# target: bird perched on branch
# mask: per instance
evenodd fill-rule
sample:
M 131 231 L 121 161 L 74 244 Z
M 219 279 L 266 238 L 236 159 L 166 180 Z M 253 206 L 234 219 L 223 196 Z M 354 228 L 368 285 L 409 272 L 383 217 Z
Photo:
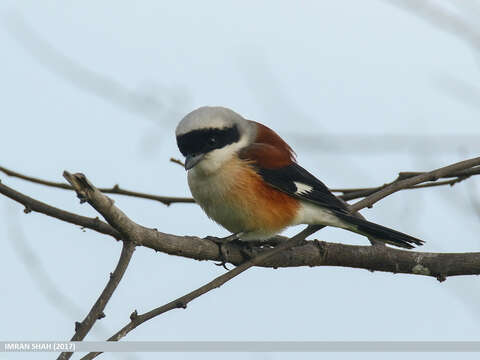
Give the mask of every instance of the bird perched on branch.
M 412 248 L 413 244 L 422 245 L 423 241 L 395 230 L 356 217 L 350 213 L 346 204 L 331 193 L 325 185 L 296 162 L 293 150 L 282 138 L 269 128 L 257 122 L 248 120 L 228 108 L 220 107 L 202 107 L 191 112 L 183 118 L 176 128 L 176 136 L 179 149 L 185 157 L 185 168 L 188 172 L 188 183 L 194 198 L 209 217 L 234 234 L 224 240 L 263 240 L 273 237 L 287 227 L 300 224 L 325 225 L 345 229 L 401 248 Z

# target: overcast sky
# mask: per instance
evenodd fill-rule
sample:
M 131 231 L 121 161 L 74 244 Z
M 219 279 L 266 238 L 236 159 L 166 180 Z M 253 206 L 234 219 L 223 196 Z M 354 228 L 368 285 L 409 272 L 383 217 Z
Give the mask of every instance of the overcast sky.
M 175 144 L 174 128 L 185 114 L 202 105 L 222 105 L 273 128 L 295 148 L 300 163 L 332 188 L 374 186 L 393 180 L 399 171 L 429 170 L 478 155 L 479 117 L 479 63 L 469 43 L 386 1 L 145 1 L 31 1 L 4 0 L 0 4 L 0 99 L 0 166 L 46 179 L 62 181 L 62 171 L 83 172 L 97 186 L 119 185 L 128 189 L 163 195 L 190 196 L 184 170 L 168 158 L 181 156 Z M 125 340 L 480 340 L 480 286 L 478 277 L 455 277 L 441 283 L 432 278 L 349 269 L 349 268 L 252 269 L 191 303 L 186 310 L 173 310 L 135 329 Z M 24 214 L 20 205 L 0 195 L 0 303 L 2 310 L 0 340 L 67 340 L 74 334 L 74 321 L 82 320 L 103 288 L 119 257 L 121 246 L 110 238 L 36 213 Z M 480 199 L 480 181 L 472 179 L 457 185 L 398 193 L 361 212 L 369 219 L 426 240 L 421 251 L 436 252 L 479 251 L 480 215 L 474 213 L 471 197 Z M 210 262 L 200 262 L 137 248 L 125 277 L 105 310 L 106 318 L 99 321 L 86 340 L 103 340 L 123 326 L 134 308 L 143 313 L 190 291 L 226 271 Z M 227 232 L 207 218 L 195 204 L 177 204 L 167 207 L 152 201 L 115 196 L 116 203 L 133 221 L 174 234 L 225 236 Z M 32 184 L 0 174 L 1 182 L 49 204 L 89 216 L 98 216 L 87 204 L 80 205 L 73 193 Z M 314 236 L 320 240 L 366 245 L 366 238 L 337 229 L 325 229 Z M 228 354 L 231 359 L 288 359 L 292 354 Z M 32 359 L 30 354 L 0 354 L 0 359 Z M 131 359 L 157 359 L 161 354 L 137 354 Z M 225 358 L 226 354 L 202 354 L 199 359 Z M 361 354 L 358 358 L 383 359 L 385 354 Z M 173 359 L 183 359 L 183 354 L 168 354 Z M 103 359 L 117 359 L 118 355 L 106 354 Z M 52 358 L 51 354 L 39 354 L 36 358 Z M 316 354 L 303 354 L 305 358 L 317 358 Z M 287 230 L 288 235 L 298 232 L 299 228 Z

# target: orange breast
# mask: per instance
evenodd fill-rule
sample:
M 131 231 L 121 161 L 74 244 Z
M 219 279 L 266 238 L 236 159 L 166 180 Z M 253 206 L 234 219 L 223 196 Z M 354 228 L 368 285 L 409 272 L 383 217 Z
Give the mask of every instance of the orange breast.
M 238 209 L 238 213 L 242 213 L 242 221 L 247 231 L 257 231 L 277 233 L 289 225 L 290 225 L 297 213 L 299 206 L 299 202 L 290 196 L 272 187 L 264 182 L 260 175 L 257 174 L 254 169 L 249 166 L 247 161 L 235 159 L 230 164 L 230 174 L 235 174 L 234 180 L 231 185 L 228 197 L 232 203 L 231 206 Z

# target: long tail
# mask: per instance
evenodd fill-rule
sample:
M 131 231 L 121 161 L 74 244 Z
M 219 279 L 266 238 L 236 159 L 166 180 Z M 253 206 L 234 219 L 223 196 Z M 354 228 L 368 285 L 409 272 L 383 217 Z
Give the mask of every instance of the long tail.
M 410 249 L 415 246 L 411 244 L 419 245 L 423 245 L 424 241 L 406 234 L 368 221 L 361 218 L 358 218 L 348 214 L 340 213 L 334 213 L 347 225 L 346 227 L 350 230 L 358 233 L 384 242 L 398 247 Z

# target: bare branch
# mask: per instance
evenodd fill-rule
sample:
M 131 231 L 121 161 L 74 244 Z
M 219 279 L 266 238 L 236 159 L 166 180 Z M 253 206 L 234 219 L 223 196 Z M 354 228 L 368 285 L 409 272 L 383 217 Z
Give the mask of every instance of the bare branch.
M 122 189 L 117 185 L 115 185 L 111 188 L 100 188 L 99 190 L 104 193 L 123 195 L 128 196 L 154 200 L 158 201 L 168 206 L 174 203 L 195 203 L 195 200 L 193 198 L 177 197 L 162 196 L 144 193 Z
M 360 188 L 340 189 L 336 189 L 330 190 L 333 192 L 341 192 L 344 194 L 337 196 L 346 201 L 361 198 L 372 194 L 400 180 L 400 177 L 390 183 L 386 184 L 382 186 L 370 188 Z M 409 190 L 448 185 L 452 186 L 469 178 L 469 176 L 462 176 L 449 180 L 434 182 L 434 181 L 419 185 L 409 186 L 401 190 Z
M 123 189 L 117 184 L 110 188 L 99 188 L 100 191 L 104 193 L 123 195 L 159 201 L 167 206 L 173 203 L 192 203 L 196 202 L 191 198 L 175 197 L 162 196 L 144 193 Z M 68 190 L 73 190 L 73 187 L 67 184 L 63 183 L 50 181 L 34 177 L 28 176 L 0 166 L 0 171 L 4 173 L 8 176 L 19 178 L 28 181 L 46 186 Z
M 256 256 L 252 259 L 223 274 L 206 284 L 193 291 L 162 306 L 156 308 L 144 314 L 138 315 L 136 309 L 130 316 L 131 321 L 120 330 L 109 338 L 108 341 L 118 341 L 134 329 L 143 323 L 170 310 L 181 308 L 185 309 L 188 303 L 202 295 L 214 289 L 218 288 L 222 285 L 250 268 L 267 260 L 274 255 L 287 250 L 293 247 L 310 235 L 324 227 L 322 226 L 308 226 L 308 227 L 284 243 L 273 249 L 270 249 Z M 81 359 L 92 359 L 101 353 L 91 353 Z
M 124 336 L 133 329 L 144 322 L 152 318 L 169 310 L 180 307 L 185 308 L 187 303 L 207 292 L 218 287 L 250 268 L 266 260 L 276 254 L 293 247 L 310 235 L 324 227 L 319 225 L 309 226 L 298 234 L 277 247 L 264 252 L 256 256 L 252 259 L 238 266 L 234 269 L 220 276 L 207 284 L 192 292 L 162 307 L 153 310 L 142 315 L 132 314 L 131 318 L 131 322 L 116 334 L 110 340 L 117 340 Z M 65 171 L 64 176 L 67 180 L 74 188 L 81 201 L 86 201 L 100 213 L 106 220 L 129 240 L 132 244 L 141 243 L 142 239 L 142 233 L 144 229 L 132 221 L 119 209 L 114 205 L 113 201 L 103 194 L 82 174 L 78 173 L 73 175 Z
M 240 244 L 227 244 L 224 253 L 232 264 L 241 264 L 236 268 L 196 290 L 172 302 L 141 315 L 133 313 L 129 323 L 110 339 L 119 339 L 140 324 L 171 309 L 182 307 L 197 297 L 219 286 L 252 266 L 282 267 L 289 266 L 344 266 L 364 269 L 406 273 L 419 275 L 432 276 L 442 281 L 448 276 L 474 274 L 480 274 L 480 253 L 448 254 L 420 253 L 375 246 L 355 246 L 303 240 L 319 228 L 309 227 L 295 237 L 273 248 L 259 247 L 255 257 L 245 263 L 245 251 Z M 114 206 L 113 201 L 100 192 L 81 174 L 71 175 L 65 171 L 65 176 L 73 185 L 82 200 L 87 201 L 113 225 L 128 243 L 139 244 L 172 254 L 200 259 L 220 260 L 221 256 L 217 245 L 209 240 L 192 237 L 184 237 L 161 233 L 134 223 L 122 212 Z M 382 198 L 405 187 L 413 186 L 425 181 L 430 181 L 456 171 L 471 168 L 479 164 L 480 158 L 475 158 L 396 182 L 352 206 L 352 211 L 357 211 L 363 207 L 371 205 Z M 0 183 L 0 192 L 25 205 L 41 209 L 43 213 L 50 214 L 52 209 L 47 205 L 20 194 Z M 71 222 L 80 219 L 84 222 L 83 217 L 69 213 L 67 217 L 62 210 L 53 208 L 57 218 L 69 218 Z M 96 219 L 95 225 L 101 224 L 108 226 Z
M 173 203 L 195 203 L 195 200 L 191 198 L 162 196 L 122 189 L 117 184 L 110 188 L 98 188 L 101 192 L 106 193 L 123 195 L 153 200 L 159 201 L 167 206 Z M 368 196 L 376 192 L 397 181 L 415 176 L 425 172 L 400 172 L 396 180 L 378 187 L 362 188 L 329 189 L 333 192 L 342 193 L 339 197 L 346 201 Z M 451 186 L 466 179 L 470 176 L 480 174 L 480 167 L 473 167 L 475 168 L 449 174 L 439 178 L 455 178 L 451 180 L 435 182 L 419 185 L 410 186 L 404 189 L 415 189 L 447 185 Z M 34 177 L 19 173 L 1 166 L 0 171 L 4 173 L 8 176 L 18 178 L 35 183 L 52 187 L 68 190 L 74 190 L 71 186 L 65 183 L 55 182 Z M 184 164 L 180 159 L 170 158 L 171 162 L 184 166 Z
M 257 266 L 275 268 L 279 267 L 318 266 L 341 266 L 402 273 L 412 273 L 413 265 L 417 264 L 417 259 L 438 259 L 440 265 L 450 263 L 450 256 L 467 256 L 458 264 L 459 257 L 451 262 L 457 265 L 446 272 L 442 270 L 445 276 L 479 274 L 474 267 L 471 273 L 460 265 L 479 263 L 479 253 L 455 254 L 443 254 L 415 252 L 392 249 L 385 256 L 376 252 L 372 253 L 369 246 L 357 246 L 319 242 L 305 242 L 299 246 L 274 256 L 267 261 L 257 264 Z M 179 236 L 144 228 L 142 245 L 158 252 L 200 260 L 220 261 L 221 258 L 218 247 L 213 241 L 192 236 Z M 107 224 L 98 219 L 89 218 L 70 213 L 41 203 L 46 210 L 42 213 L 52 216 L 51 212 L 57 212 L 61 215 L 53 217 L 62 219 L 66 216 L 71 216 L 74 221 L 67 221 L 105 234 L 110 235 L 116 239 L 121 239 L 120 233 Z M 243 263 L 246 259 L 244 249 L 238 244 L 226 244 L 225 249 L 229 262 L 235 265 Z M 0 183 L 0 193 L 7 195 L 11 192 L 22 195 L 19 197 L 10 197 L 18 201 L 33 211 L 38 211 L 35 205 L 38 201 L 16 192 Z M 266 245 L 275 245 L 285 241 L 284 237 L 277 237 L 278 241 Z M 253 250 L 261 252 L 268 250 L 259 246 Z M 397 266 L 396 263 L 404 263 L 404 266 Z M 436 276 L 436 272 L 431 270 L 432 276 Z
M 396 181 L 379 191 L 356 203 L 351 206 L 352 211 L 357 211 L 365 207 L 371 207 L 374 203 L 395 192 L 424 182 L 433 181 L 450 174 L 467 169 L 469 169 L 480 165 L 480 156 L 472 159 L 459 162 L 430 172 L 424 173 L 402 180 Z
M 253 266 L 258 265 L 278 254 L 280 255 L 303 242 L 307 236 L 324 227 L 322 226 L 308 226 L 305 230 L 275 248 L 267 250 L 257 255 L 252 259 L 240 265 L 203 286 L 167 304 L 139 316 L 135 310 L 130 317 L 131 321 L 107 340 L 116 341 L 141 324 L 167 311 L 178 308 L 185 308 L 187 303 L 207 292 L 216 288 Z M 125 216 L 119 209 L 114 206 L 112 201 L 96 189 L 83 174 L 72 175 L 64 171 L 64 175 L 75 188 L 79 197 L 88 202 L 103 215 L 108 222 L 122 233 L 126 233 L 133 240 L 142 238 L 141 234 L 146 228 L 141 228 Z M 473 167 L 480 164 L 480 157 L 464 161 L 393 183 L 378 192 L 351 206 L 351 211 L 357 211 L 367 206 L 371 206 L 381 199 L 403 188 L 436 179 L 449 173 Z M 435 276 L 441 281 L 454 272 L 442 263 L 423 262 L 423 258 L 414 253 L 415 265 L 408 269 L 410 273 L 431 276 Z M 480 271 L 479 254 L 461 254 L 461 266 L 471 259 L 471 266 L 466 271 Z M 386 262 L 379 264 L 383 266 L 391 262 L 390 251 L 395 251 L 385 247 L 372 246 L 379 252 L 383 251 L 387 258 Z M 95 357 L 100 353 L 89 353 L 85 359 L 90 359 Z M 400 271 L 401 267 L 399 263 L 395 263 L 394 273 Z M 322 257 L 327 258 L 325 248 L 323 248 Z M 312 242 L 320 249 L 321 242 Z M 426 256 L 430 260 L 438 255 Z
M 424 253 L 401 250 L 378 246 L 355 246 L 322 242 L 316 241 L 305 241 L 303 246 L 278 253 L 287 261 L 299 255 L 295 250 L 300 249 L 312 259 L 308 264 L 300 264 L 311 266 L 322 266 L 331 265 L 382 271 L 430 276 L 434 277 L 441 282 L 445 280 L 447 276 L 462 275 L 480 275 L 480 253 Z M 230 279 L 223 278 L 238 269 L 241 265 L 201 287 L 164 305 L 138 316 L 136 309 L 130 316 L 131 321 L 120 330 L 109 338 L 108 341 L 117 341 L 138 326 L 154 317 L 171 310 L 181 308 L 186 308 L 187 304 L 201 295 L 220 286 Z M 92 352 L 83 357 L 82 360 L 88 360 L 97 357 L 102 352 Z
M 141 245 L 167 254 L 202 260 L 221 261 L 222 257 L 217 246 L 213 241 L 192 236 L 179 236 L 162 232 L 135 224 L 134 228 L 138 235 L 138 240 Z M 122 235 L 112 227 L 97 218 L 88 218 L 58 209 L 24 195 L 0 183 L 0 192 L 25 206 L 27 210 L 37 211 L 62 220 L 112 236 L 117 239 L 121 239 Z M 313 259 L 301 247 L 297 247 L 291 251 L 289 260 L 282 256 L 274 256 L 269 262 L 257 264 L 258 266 L 277 267 L 304 266 L 302 265 L 318 266 L 318 261 Z M 430 173 L 423 173 L 416 176 L 423 176 L 420 180 L 413 178 L 407 179 L 408 184 L 396 182 L 394 191 L 402 190 L 398 186 L 411 186 L 421 182 L 421 179 L 429 179 L 434 173 L 438 177 L 447 176 L 448 170 L 459 166 L 467 168 L 471 164 L 479 163 L 479 157 L 440 169 Z M 245 255 L 243 249 L 235 244 L 229 244 L 225 246 L 228 254 L 228 261 L 234 264 L 239 264 L 245 261 Z M 366 198 L 362 204 L 368 206 L 371 198 Z M 386 188 L 381 191 L 391 191 Z
M 182 167 L 186 166 L 185 165 L 184 162 L 183 162 L 180 160 L 176 158 L 171 157 L 170 160 L 170 162 L 180 165 Z
M 108 302 L 112 296 L 123 276 L 127 268 L 135 249 L 135 243 L 130 241 L 124 241 L 121 254 L 115 270 L 110 275 L 110 279 L 99 297 L 83 321 L 79 323 L 75 322 L 75 333 L 70 341 L 80 341 L 84 339 L 95 323 L 98 320 L 105 317 L 104 310 Z M 64 352 L 59 355 L 58 360 L 68 360 L 73 354 L 72 352 Z
M 102 221 L 97 217 L 91 218 L 72 213 L 52 206 L 27 196 L 5 185 L 0 182 L 0 193 L 24 205 L 25 207 L 24 212 L 28 213 L 32 211 L 44 214 L 48 216 L 74 224 L 82 227 L 91 229 L 103 234 L 109 235 L 120 241 L 121 239 L 121 234 L 109 225 Z
M 451 178 L 458 177 L 456 178 L 468 177 L 474 175 L 479 175 L 480 173 L 480 166 L 473 166 L 473 167 L 462 170 L 456 171 L 451 172 L 441 176 L 437 179 L 444 178 Z M 400 172 L 398 176 L 398 180 L 401 180 L 413 177 L 418 175 L 425 174 L 425 172 Z

